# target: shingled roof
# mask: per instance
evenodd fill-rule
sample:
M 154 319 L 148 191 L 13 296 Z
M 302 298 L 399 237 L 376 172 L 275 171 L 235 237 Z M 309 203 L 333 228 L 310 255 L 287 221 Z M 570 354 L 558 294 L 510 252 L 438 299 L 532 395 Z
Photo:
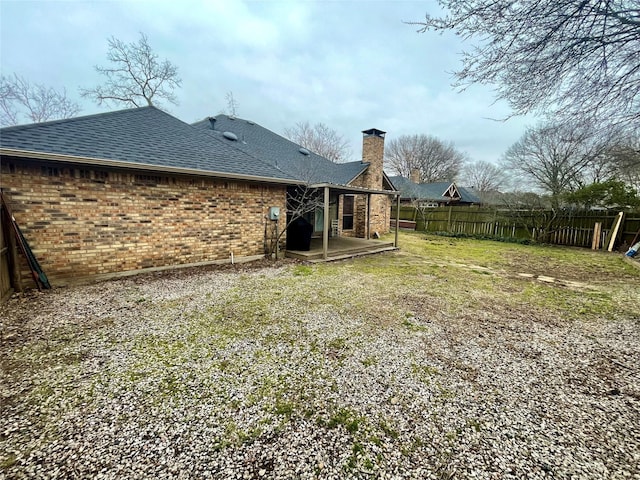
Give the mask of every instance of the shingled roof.
M 336 185 L 347 185 L 366 169 L 369 164 L 360 161 L 344 163 L 334 163 L 324 157 L 303 148 L 299 145 L 249 120 L 223 115 L 219 115 L 194 123 L 194 127 L 206 132 L 214 138 L 234 145 L 243 151 L 257 158 L 284 172 L 290 176 L 306 183 L 328 183 Z M 226 132 L 232 133 L 231 139 L 225 136 Z
M 27 157 L 47 158 L 94 164 L 104 164 L 152 169 L 233 177 L 266 181 L 271 179 L 278 182 L 297 183 L 294 177 L 272 164 L 266 162 L 222 138 L 203 134 L 202 130 L 185 123 L 153 106 L 104 113 L 49 122 L 4 128 L 0 130 L 0 147 L 2 154 Z
M 428 201 L 433 201 L 451 203 L 452 198 L 445 195 L 452 185 L 453 185 L 461 197 L 455 202 L 462 203 L 480 203 L 480 199 L 468 189 L 457 185 L 451 182 L 440 182 L 417 184 L 407 178 L 399 176 L 395 176 L 390 179 L 401 193 L 401 198 L 410 198 Z

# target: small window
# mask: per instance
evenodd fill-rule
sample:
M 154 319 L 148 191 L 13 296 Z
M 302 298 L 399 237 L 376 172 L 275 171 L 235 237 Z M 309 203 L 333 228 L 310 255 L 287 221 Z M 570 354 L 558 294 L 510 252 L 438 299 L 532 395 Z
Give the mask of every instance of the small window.
M 344 230 L 352 230 L 354 223 L 354 204 L 355 196 L 351 195 L 344 195 L 343 209 L 342 228 Z
M 419 208 L 423 209 L 426 208 L 436 208 L 440 205 L 436 202 L 422 202 L 419 204 Z

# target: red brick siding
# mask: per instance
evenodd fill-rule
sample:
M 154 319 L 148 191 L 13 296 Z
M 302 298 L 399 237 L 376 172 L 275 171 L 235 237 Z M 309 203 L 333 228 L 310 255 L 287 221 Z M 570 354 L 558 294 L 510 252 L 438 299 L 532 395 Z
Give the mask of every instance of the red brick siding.
M 263 255 L 265 217 L 270 206 L 285 206 L 285 187 L 196 177 L 86 169 L 3 158 L 0 186 L 4 189 L 17 220 L 44 270 L 52 281 L 149 268 L 229 259 L 232 250 L 235 257 Z

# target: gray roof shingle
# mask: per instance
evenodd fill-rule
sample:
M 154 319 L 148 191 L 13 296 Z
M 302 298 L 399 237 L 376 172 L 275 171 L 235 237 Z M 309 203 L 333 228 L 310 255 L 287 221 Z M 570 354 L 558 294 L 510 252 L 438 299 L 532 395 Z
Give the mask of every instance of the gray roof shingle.
M 275 166 L 263 161 L 224 139 L 209 135 L 203 135 L 202 131 L 154 107 L 142 107 L 42 123 L 10 127 L 0 129 L 0 148 L 8 149 L 130 163 L 194 170 L 205 172 L 283 180 L 295 180 L 292 176 Z
M 263 161 L 297 179 L 307 183 L 328 183 L 338 185 L 347 185 L 356 177 L 367 168 L 368 164 L 359 161 L 346 163 L 334 163 L 324 157 L 311 152 L 306 155 L 300 152 L 301 146 L 251 121 L 225 115 L 220 115 L 194 123 L 193 126 L 222 141 L 234 144 L 243 151 Z M 237 141 L 229 140 L 224 137 L 224 132 L 232 132 L 238 137 Z

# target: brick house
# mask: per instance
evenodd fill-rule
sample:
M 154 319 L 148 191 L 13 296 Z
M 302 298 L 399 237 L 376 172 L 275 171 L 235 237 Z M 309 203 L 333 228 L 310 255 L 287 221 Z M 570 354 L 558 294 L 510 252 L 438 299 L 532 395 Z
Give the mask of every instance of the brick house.
M 391 183 L 382 172 L 382 157 L 338 166 L 270 132 L 261 143 L 250 138 L 249 130 L 264 134 L 267 130 L 251 122 L 227 117 L 189 125 L 154 107 L 144 107 L 43 123 L 0 129 L 0 186 L 15 217 L 38 260 L 54 285 L 66 284 L 76 280 L 163 268 L 256 259 L 264 256 L 269 211 L 272 206 L 286 211 L 288 191 L 294 186 L 307 185 L 329 194 L 336 204 L 323 210 L 340 222 L 341 234 L 369 238 L 373 231 L 386 232 L 389 228 L 390 198 L 396 194 Z M 10 270 L 11 282 L 18 289 L 29 285 L 29 276 L 21 273 L 27 263 L 15 254 L 2 256 L 3 269 Z M 378 151 L 383 148 L 384 134 L 366 131 L 363 144 L 373 143 Z M 8 234 L 5 215 L 4 239 L 10 245 L 12 240 Z M 353 199 L 353 214 L 349 220 L 350 201 L 345 196 Z M 245 124 L 247 132 L 236 127 Z M 304 171 L 315 174 L 305 178 Z M 319 232 L 326 236 L 326 227 Z

